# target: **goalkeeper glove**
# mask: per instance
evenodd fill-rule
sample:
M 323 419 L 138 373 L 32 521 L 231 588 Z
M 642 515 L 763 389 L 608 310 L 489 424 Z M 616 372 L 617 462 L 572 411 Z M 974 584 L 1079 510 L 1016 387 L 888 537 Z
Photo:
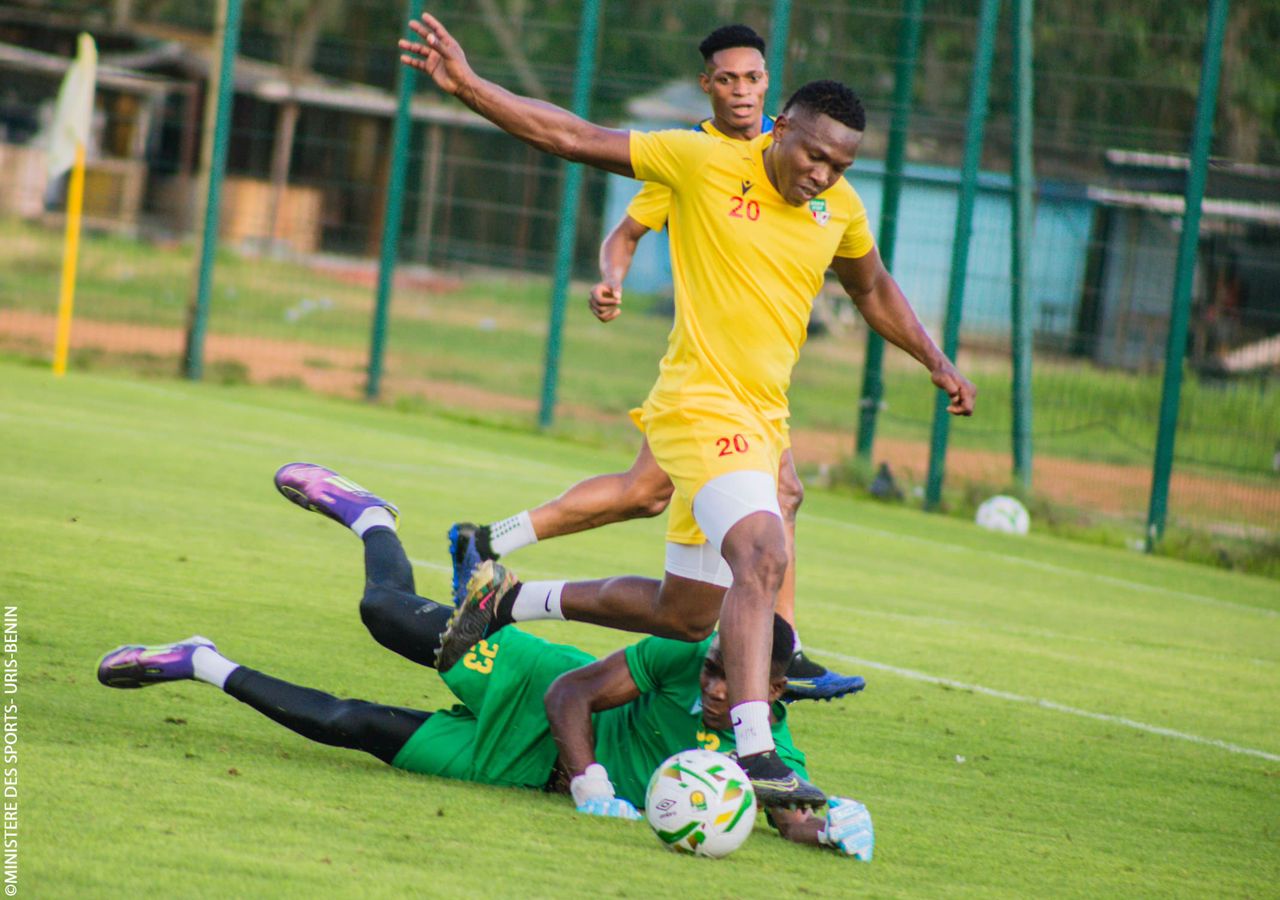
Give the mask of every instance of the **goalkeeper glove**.
M 871 862 L 874 845 L 874 835 L 870 814 L 862 803 L 848 798 L 830 797 L 828 803 L 828 809 L 825 826 L 818 836 L 821 843 L 864 862 Z
M 604 767 L 596 762 L 585 769 L 583 773 L 573 778 L 570 783 L 570 792 L 573 798 L 578 812 L 586 814 L 636 820 L 643 818 L 632 803 L 626 800 L 616 797 L 614 788 Z

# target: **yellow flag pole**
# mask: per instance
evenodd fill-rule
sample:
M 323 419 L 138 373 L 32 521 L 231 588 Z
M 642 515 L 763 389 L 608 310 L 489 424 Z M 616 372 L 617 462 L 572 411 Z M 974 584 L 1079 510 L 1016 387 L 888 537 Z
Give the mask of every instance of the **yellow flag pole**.
M 70 175 L 66 212 L 66 227 L 57 328 L 53 365 L 53 375 L 60 376 L 65 374 L 68 354 L 74 299 L 84 183 L 85 161 L 85 150 L 83 142 L 77 142 L 74 163 Z

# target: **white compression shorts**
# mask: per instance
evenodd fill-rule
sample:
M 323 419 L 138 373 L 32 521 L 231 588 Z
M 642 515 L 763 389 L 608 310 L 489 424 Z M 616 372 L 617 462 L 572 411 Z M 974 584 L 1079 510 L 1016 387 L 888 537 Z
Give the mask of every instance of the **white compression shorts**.
M 727 564 L 715 549 L 709 542 L 693 545 L 675 543 L 668 541 L 666 547 L 665 572 L 692 580 L 728 588 L 732 582 L 732 574 Z
M 746 516 L 759 512 L 769 512 L 781 519 L 776 482 L 770 474 L 753 471 L 738 471 L 713 478 L 701 489 L 694 501 L 693 511 L 699 527 L 709 539 L 702 544 L 683 544 L 667 541 L 665 571 L 684 578 L 728 588 L 732 583 L 732 574 L 719 549 L 727 532 Z
M 698 492 L 692 504 L 695 521 L 719 555 L 724 537 L 733 526 L 746 517 L 758 512 L 767 512 L 782 518 L 777 496 L 776 473 L 772 474 L 753 470 L 741 470 L 721 475 L 708 481 Z

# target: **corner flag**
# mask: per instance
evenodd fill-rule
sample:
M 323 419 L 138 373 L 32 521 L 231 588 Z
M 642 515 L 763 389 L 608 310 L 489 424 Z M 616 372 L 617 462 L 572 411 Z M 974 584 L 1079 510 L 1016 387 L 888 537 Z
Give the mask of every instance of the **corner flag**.
M 68 68 L 59 92 L 48 159 L 50 183 L 70 169 L 71 175 L 67 198 L 66 234 L 53 365 L 54 375 L 65 374 L 73 306 L 81 211 L 83 202 L 85 147 L 89 137 L 96 82 L 97 52 L 95 42 L 89 34 L 82 32 L 79 36 L 77 58 Z

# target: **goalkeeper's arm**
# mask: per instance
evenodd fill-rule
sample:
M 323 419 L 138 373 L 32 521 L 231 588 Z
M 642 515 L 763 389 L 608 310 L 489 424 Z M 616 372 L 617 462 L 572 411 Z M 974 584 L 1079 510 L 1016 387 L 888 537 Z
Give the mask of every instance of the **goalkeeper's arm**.
M 874 836 L 870 816 L 863 804 L 846 798 L 830 797 L 826 815 L 816 815 L 810 811 L 781 808 L 768 810 L 769 820 L 785 839 L 798 843 L 828 847 L 836 851 L 863 861 L 871 861 L 874 844 Z
M 615 800 L 613 787 L 604 768 L 596 761 L 591 717 L 593 713 L 620 706 L 637 698 L 640 693 L 626 660 L 625 651 L 618 651 L 602 660 L 561 675 L 551 686 L 543 699 L 551 732 L 557 744 L 562 767 L 571 779 L 570 788 L 579 811 L 603 815 L 621 815 L 627 818 L 638 818 L 634 808 L 624 800 Z M 626 809 L 618 810 L 618 805 L 625 805 Z

